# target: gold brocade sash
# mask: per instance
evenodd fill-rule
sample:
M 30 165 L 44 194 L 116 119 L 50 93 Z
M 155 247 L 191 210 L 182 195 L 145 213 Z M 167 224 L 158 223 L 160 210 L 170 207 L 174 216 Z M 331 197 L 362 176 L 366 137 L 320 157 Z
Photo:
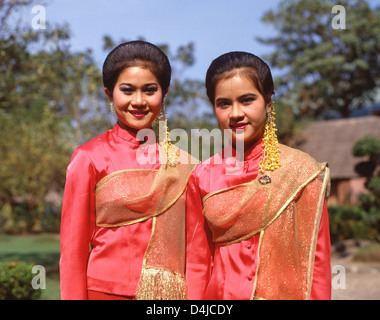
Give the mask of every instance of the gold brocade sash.
M 216 245 L 223 246 L 238 242 L 247 239 L 256 234 L 260 233 L 260 242 L 258 252 L 258 264 L 256 272 L 255 286 L 253 289 L 252 298 L 258 297 L 268 299 L 302 299 L 307 298 L 310 292 L 312 275 L 310 267 L 313 263 L 317 234 L 327 187 L 329 182 L 329 172 L 326 163 L 320 164 L 305 153 L 280 145 L 281 167 L 272 172 L 264 173 L 269 176 L 272 182 L 262 185 L 257 179 L 248 183 L 221 190 L 207 195 L 203 200 L 205 217 L 212 232 L 213 240 Z
M 183 299 L 187 297 L 184 277 L 185 261 L 185 234 L 186 188 L 189 177 L 195 165 L 194 160 L 186 153 L 181 151 L 180 163 L 173 167 L 162 165 L 159 170 L 141 169 L 124 170 L 115 172 L 102 179 L 96 186 L 96 226 L 101 227 L 118 227 L 140 222 L 152 218 L 153 222 L 152 233 L 144 258 L 142 271 L 137 291 L 137 299 L 153 299 L 157 300 L 178 299 Z

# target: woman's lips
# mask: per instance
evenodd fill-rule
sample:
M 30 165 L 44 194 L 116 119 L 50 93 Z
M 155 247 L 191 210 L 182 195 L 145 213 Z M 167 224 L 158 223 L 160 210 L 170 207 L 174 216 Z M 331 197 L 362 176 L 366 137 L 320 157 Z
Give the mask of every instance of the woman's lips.
M 137 118 L 141 118 L 148 114 L 150 112 L 148 111 L 129 111 L 133 116 Z
M 244 130 L 247 126 L 249 124 L 243 123 L 237 123 L 239 124 L 231 125 L 229 126 L 234 130 Z

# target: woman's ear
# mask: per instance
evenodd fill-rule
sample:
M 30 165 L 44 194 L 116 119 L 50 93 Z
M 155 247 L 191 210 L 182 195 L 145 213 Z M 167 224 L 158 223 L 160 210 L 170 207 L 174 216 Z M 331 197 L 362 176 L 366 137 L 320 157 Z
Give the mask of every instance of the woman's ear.
M 267 112 L 269 110 L 270 113 L 272 110 L 272 105 L 273 103 L 271 99 L 267 104 L 266 106 Z
M 113 98 L 112 100 L 112 95 L 109 89 L 107 88 L 104 89 L 105 94 L 108 96 L 110 102 L 112 102 Z
M 166 90 L 162 92 L 163 97 L 162 101 L 163 100 L 165 99 L 168 92 L 168 89 L 166 89 Z

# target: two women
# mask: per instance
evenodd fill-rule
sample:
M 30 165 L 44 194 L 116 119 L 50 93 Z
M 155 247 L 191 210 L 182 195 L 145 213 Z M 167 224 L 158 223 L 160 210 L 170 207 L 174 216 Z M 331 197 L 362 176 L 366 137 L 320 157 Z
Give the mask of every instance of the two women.
M 273 81 L 268 66 L 260 59 L 248 53 L 231 53 L 221 56 L 212 63 L 206 77 L 207 92 L 221 127 L 231 132 L 231 153 L 222 151 L 195 169 L 189 155 L 165 142 L 158 144 L 148 135 L 144 142 L 137 138 L 140 129 L 149 129 L 159 113 L 170 82 L 170 65 L 165 55 L 154 45 L 140 41 L 121 44 L 111 52 L 104 63 L 103 72 L 105 91 L 118 117 L 118 122 L 113 129 L 77 148 L 68 169 L 62 216 L 61 243 L 61 293 L 63 299 L 248 299 L 252 298 L 281 299 L 329 298 L 329 248 L 327 213 L 324 197 L 328 178 L 328 169 L 304 154 L 281 145 L 277 146 L 272 115 Z M 239 143 L 245 146 L 240 160 L 224 158 L 227 153 L 236 155 Z M 186 272 L 188 296 L 186 291 L 185 272 Z

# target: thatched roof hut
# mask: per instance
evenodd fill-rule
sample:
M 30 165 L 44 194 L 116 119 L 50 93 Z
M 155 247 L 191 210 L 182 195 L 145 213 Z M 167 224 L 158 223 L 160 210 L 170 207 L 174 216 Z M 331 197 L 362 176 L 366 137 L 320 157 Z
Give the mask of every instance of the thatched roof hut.
M 364 117 L 353 118 L 315 122 L 311 124 L 298 136 L 294 140 L 290 145 L 309 154 L 320 162 L 328 161 L 332 179 L 350 179 L 358 176 L 354 169 L 356 164 L 366 160 L 366 158 L 356 157 L 352 156 L 352 151 L 353 147 L 357 141 L 367 135 L 371 135 L 380 138 L 380 117 L 376 116 L 368 116 Z

